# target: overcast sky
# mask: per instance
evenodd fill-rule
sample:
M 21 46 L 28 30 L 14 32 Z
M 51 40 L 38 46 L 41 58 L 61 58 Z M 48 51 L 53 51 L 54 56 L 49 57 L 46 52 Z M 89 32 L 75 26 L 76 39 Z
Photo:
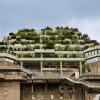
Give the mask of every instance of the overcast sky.
M 23 28 L 34 28 L 38 30 L 47 26 L 55 27 L 56 26 L 62 26 L 77 27 L 83 33 L 87 33 L 93 39 L 98 39 L 96 40 L 100 41 L 100 4 L 100 0 L 0 0 L 0 35 L 3 36 L 10 32 L 15 32 Z

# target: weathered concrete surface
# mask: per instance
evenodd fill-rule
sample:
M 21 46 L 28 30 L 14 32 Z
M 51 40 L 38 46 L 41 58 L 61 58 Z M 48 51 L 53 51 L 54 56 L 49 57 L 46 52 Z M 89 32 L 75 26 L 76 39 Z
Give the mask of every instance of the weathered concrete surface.
M 78 93 L 80 93 L 79 95 L 80 95 L 80 98 L 78 99 L 79 96 L 77 98 L 75 97 L 74 93 L 72 93 L 71 95 L 68 93 L 68 88 L 69 88 L 69 86 L 64 86 L 64 90 L 62 91 L 59 90 L 59 85 L 56 84 L 50 84 L 46 86 L 46 84 L 35 84 L 33 85 L 33 93 L 32 93 L 32 87 L 31 84 L 29 85 L 27 84 L 22 85 L 22 87 L 21 87 L 21 100 L 82 100 L 82 99 L 80 99 L 81 98 L 81 95 L 80 94 L 82 93 L 80 91 Z M 32 97 L 33 94 L 33 97 Z M 33 98 L 33 99 L 32 99 Z
M 20 100 L 20 83 L 18 82 L 0 82 L 0 100 Z

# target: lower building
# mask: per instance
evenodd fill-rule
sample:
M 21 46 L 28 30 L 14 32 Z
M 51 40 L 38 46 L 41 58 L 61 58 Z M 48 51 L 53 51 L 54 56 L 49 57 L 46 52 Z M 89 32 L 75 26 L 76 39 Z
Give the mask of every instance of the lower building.
M 80 73 L 78 69 L 81 65 L 80 61 L 61 61 L 63 62 L 54 61 L 56 62 L 52 61 L 42 62 L 42 63 L 38 61 L 38 62 L 31 61 L 20 63 L 20 65 L 17 65 L 20 62 L 16 62 L 17 64 L 13 63 L 11 59 L 2 57 L 0 63 L 0 100 L 94 100 L 96 99 L 94 98 L 99 98 L 95 100 L 98 100 L 99 100 L 100 96 L 99 97 L 100 89 L 100 75 L 98 74 L 95 75 L 91 73 L 86 73 L 83 75 L 79 75 L 79 73 Z M 27 65 L 34 66 L 36 66 L 32 69 L 26 69 Z M 42 70 L 40 70 L 40 68 L 42 65 Z M 72 68 L 70 67 L 71 65 L 72 67 Z M 21 66 L 23 65 L 24 67 Z M 37 65 L 37 69 L 36 67 Z

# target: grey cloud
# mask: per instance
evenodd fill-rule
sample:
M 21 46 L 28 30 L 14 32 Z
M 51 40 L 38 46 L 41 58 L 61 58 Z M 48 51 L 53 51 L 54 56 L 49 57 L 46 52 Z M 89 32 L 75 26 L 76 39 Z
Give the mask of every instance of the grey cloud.
M 7 0 L 0 0 L 0 35 L 2 32 L 2 34 L 6 33 L 5 34 L 12 31 L 16 31 L 21 28 L 27 27 L 32 28 L 30 27 L 34 27 L 38 29 L 39 29 L 48 25 L 51 26 L 63 25 L 64 24 L 68 25 L 69 22 L 73 19 L 84 19 L 82 20 L 86 19 L 88 20 L 92 18 L 96 19 L 99 18 L 100 14 L 100 8 L 99 3 L 100 5 L 100 0 Z

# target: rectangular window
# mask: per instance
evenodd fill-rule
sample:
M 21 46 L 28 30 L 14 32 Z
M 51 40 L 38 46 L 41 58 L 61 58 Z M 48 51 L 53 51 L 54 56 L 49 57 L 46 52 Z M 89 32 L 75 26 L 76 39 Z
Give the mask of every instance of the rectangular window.
M 35 100 L 35 95 L 32 95 L 32 100 Z
M 86 60 L 87 65 L 89 62 L 89 60 Z
M 100 57 L 98 57 L 98 61 L 100 61 Z
M 98 61 L 98 57 L 96 57 L 95 60 L 96 63 Z
M 54 95 L 52 93 L 51 98 L 53 100 L 54 99 Z
M 95 55 L 95 51 L 92 51 L 92 55 Z
M 89 59 L 89 63 L 92 63 L 92 59 Z
M 88 53 L 85 53 L 85 57 L 87 58 L 88 57 Z
M 85 64 L 87 64 L 87 60 L 86 59 Z
M 89 52 L 89 56 L 91 56 L 91 52 Z
M 60 98 L 61 100 L 64 99 L 64 94 L 60 94 Z
M 98 54 L 100 54 L 100 50 L 98 50 Z
M 97 50 L 95 50 L 95 55 L 97 55 Z

